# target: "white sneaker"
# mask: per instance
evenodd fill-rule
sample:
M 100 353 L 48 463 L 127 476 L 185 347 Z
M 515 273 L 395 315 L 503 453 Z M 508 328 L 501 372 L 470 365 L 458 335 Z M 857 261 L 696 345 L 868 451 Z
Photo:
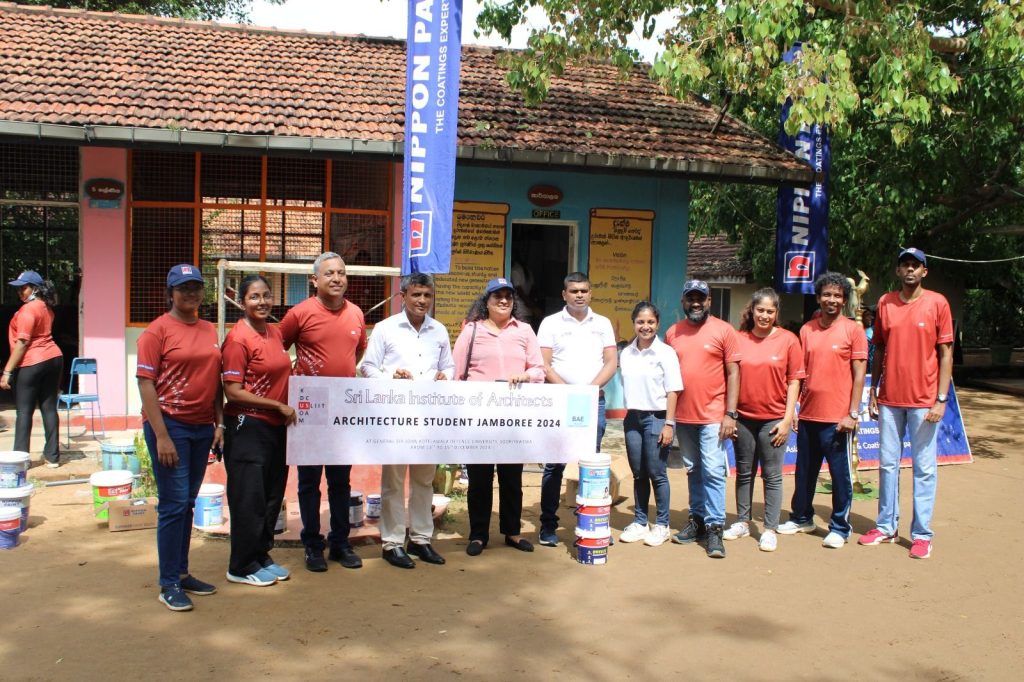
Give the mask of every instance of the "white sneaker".
M 759 550 L 766 552 L 774 552 L 777 548 L 777 536 L 775 531 L 766 528 L 762 533 L 759 542 Z
M 659 546 L 665 542 L 670 538 L 670 530 L 668 526 L 660 525 L 654 525 L 649 532 L 644 540 L 645 545 L 653 547 Z
M 723 540 L 735 540 L 740 538 L 749 536 L 750 534 L 749 523 L 741 521 L 734 523 L 727 529 L 723 532 Z
M 629 524 L 620 534 L 619 540 L 624 543 L 636 542 L 647 539 L 649 531 L 647 524 L 641 524 L 634 522 Z
M 829 548 L 836 549 L 842 548 L 846 543 L 846 538 L 835 532 L 829 532 L 822 542 L 822 546 Z
M 813 533 L 817 528 L 812 520 L 802 524 L 792 521 L 788 521 L 778 526 L 777 533 L 781 535 L 791 535 L 799 533 Z

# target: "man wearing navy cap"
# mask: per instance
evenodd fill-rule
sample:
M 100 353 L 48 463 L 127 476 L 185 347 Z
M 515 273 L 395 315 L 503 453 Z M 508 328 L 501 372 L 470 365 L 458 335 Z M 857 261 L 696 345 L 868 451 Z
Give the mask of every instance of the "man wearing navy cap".
M 869 403 L 870 413 L 878 417 L 880 433 L 880 465 L 879 508 L 876 527 L 861 537 L 858 544 L 869 546 L 896 542 L 898 530 L 899 470 L 905 432 L 910 440 L 913 465 L 913 509 L 911 558 L 926 559 L 931 555 L 933 534 L 931 526 L 937 483 L 937 427 L 945 412 L 952 369 L 953 328 L 949 304 L 943 295 L 924 289 L 923 282 L 928 273 L 926 254 L 919 249 L 911 247 L 900 251 L 896 271 L 901 289 L 886 294 L 879 300 L 872 341 L 875 347 Z
M 685 388 L 678 400 L 674 419 L 680 451 L 687 471 L 690 519 L 688 525 L 672 538 L 674 543 L 687 544 L 706 539 L 706 554 L 712 558 L 724 558 L 723 527 L 725 520 L 726 475 L 727 466 L 724 442 L 735 434 L 739 391 L 739 362 L 741 358 L 736 330 L 726 322 L 710 315 L 711 293 L 707 282 L 691 280 L 684 284 L 681 301 L 686 317 L 667 330 L 665 340 L 678 354 Z

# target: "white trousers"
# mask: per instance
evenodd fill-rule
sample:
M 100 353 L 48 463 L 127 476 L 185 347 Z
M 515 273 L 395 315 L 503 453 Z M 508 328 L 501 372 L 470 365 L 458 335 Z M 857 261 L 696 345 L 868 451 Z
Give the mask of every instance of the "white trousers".
M 382 465 L 381 482 L 381 539 L 385 550 L 403 546 L 405 542 L 406 530 L 405 478 L 407 468 L 409 472 L 409 498 L 408 511 L 410 539 L 415 544 L 430 544 L 434 526 L 432 514 L 433 482 L 436 469 L 436 464 L 422 464 L 406 465 Z

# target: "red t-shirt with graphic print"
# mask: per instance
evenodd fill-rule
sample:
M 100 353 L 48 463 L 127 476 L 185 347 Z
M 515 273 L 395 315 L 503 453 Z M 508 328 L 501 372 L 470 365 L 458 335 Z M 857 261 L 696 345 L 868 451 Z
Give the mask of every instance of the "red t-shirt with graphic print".
M 239 321 L 224 340 L 222 352 L 222 374 L 224 383 L 241 383 L 243 389 L 259 397 L 287 403 L 288 395 L 288 378 L 292 369 L 291 360 L 283 345 L 280 330 L 274 325 L 267 325 L 266 336 L 258 332 L 243 321 Z M 285 424 L 285 417 L 275 410 L 245 407 L 229 400 L 224 409 L 224 414 L 233 417 L 245 415 L 260 419 L 268 423 L 279 426 Z
M 348 299 L 339 310 L 329 310 L 318 297 L 314 296 L 289 309 L 279 326 L 284 347 L 296 346 L 296 362 L 292 373 L 297 376 L 355 377 L 356 355 L 367 347 L 367 340 L 364 317 L 360 308 Z
M 166 312 L 152 322 L 137 341 L 137 378 L 153 379 L 162 412 L 173 419 L 190 424 L 213 424 L 215 417 L 214 404 L 220 385 L 221 354 L 214 325 L 202 319 L 189 325 Z

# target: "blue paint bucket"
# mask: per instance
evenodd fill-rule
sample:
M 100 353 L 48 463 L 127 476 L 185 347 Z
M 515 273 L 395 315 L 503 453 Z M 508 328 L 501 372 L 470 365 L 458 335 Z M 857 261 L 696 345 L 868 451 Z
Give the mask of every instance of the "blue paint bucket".
M 610 534 L 610 520 L 611 502 L 609 497 L 606 504 L 580 504 L 575 511 L 577 518 L 576 530 L 578 535 L 585 537 Z
M 21 531 L 24 532 L 28 528 L 29 507 L 31 495 L 33 494 L 34 487 L 31 483 L 17 488 L 0 488 L 0 508 L 17 508 L 21 514 Z
M 13 507 L 4 507 L 0 509 L 0 549 L 12 549 L 17 546 L 21 532 L 21 513 L 20 509 Z
M 598 453 L 579 460 L 579 484 L 578 497 L 588 501 L 603 500 L 610 496 L 610 473 L 611 457 Z
M 610 530 L 603 537 L 582 537 L 578 535 L 574 543 L 578 563 L 586 565 L 603 565 L 607 563 L 608 559 L 608 552 L 611 539 Z
M 27 477 L 27 472 L 29 468 L 30 456 L 28 452 L 14 451 L 4 451 L 0 453 L 0 488 L 5 489 L 18 488 L 26 484 Z
M 101 464 L 103 470 L 129 470 L 135 475 L 140 474 L 140 463 L 136 453 L 134 439 L 111 439 L 101 443 Z
M 224 484 L 201 484 L 196 500 L 194 514 L 194 525 L 198 528 L 214 528 L 224 524 L 223 509 Z

